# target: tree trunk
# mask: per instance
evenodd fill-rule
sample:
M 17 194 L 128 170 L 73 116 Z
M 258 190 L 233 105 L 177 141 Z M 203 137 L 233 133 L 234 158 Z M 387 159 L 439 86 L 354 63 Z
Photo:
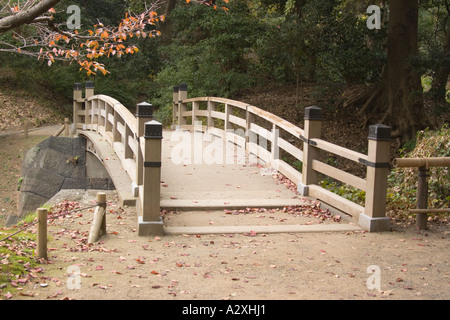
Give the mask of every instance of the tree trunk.
M 446 37 L 445 41 L 441 60 L 439 66 L 435 72 L 433 79 L 431 91 L 431 95 L 435 101 L 441 103 L 445 103 L 446 87 L 448 79 L 450 72 L 450 31 L 447 31 Z
M 415 136 L 417 131 L 429 124 L 424 110 L 420 75 L 414 69 L 413 62 L 418 53 L 418 0 L 397 0 L 389 2 L 388 57 L 382 81 L 366 94 L 355 99 L 347 104 L 356 104 L 364 102 L 360 111 L 366 118 L 366 125 L 369 118 L 376 118 L 377 122 L 390 125 L 392 129 L 392 136 L 398 138 L 402 144 Z

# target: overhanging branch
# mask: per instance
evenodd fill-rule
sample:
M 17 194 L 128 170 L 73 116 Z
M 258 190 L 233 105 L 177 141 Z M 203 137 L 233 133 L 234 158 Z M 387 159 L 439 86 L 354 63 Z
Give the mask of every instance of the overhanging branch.
M 60 2 L 62 0 L 43 0 L 38 4 L 29 9 L 20 12 L 16 14 L 5 17 L 0 20 L 0 34 L 10 30 L 20 26 L 24 24 L 28 24 L 32 23 L 43 14 Z

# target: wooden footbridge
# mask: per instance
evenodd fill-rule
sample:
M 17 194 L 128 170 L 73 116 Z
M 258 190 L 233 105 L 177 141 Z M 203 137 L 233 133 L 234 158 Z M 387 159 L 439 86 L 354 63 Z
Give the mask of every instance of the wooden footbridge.
M 154 120 L 152 106 L 146 102 L 138 104 L 134 115 L 116 99 L 100 94 L 95 96 L 93 83 L 87 81 L 84 92 L 80 83 L 74 86 L 74 99 L 73 120 L 75 131 L 88 139 L 88 148 L 100 158 L 109 172 L 123 204 L 137 206 L 140 235 L 171 233 L 189 233 L 187 229 L 177 230 L 165 227 L 160 215 L 161 208 L 184 210 L 205 209 L 225 209 L 253 207 L 282 207 L 299 205 L 303 201 L 301 195 L 317 199 L 351 217 L 355 224 L 329 226 L 329 230 L 366 229 L 370 231 L 389 231 L 389 220 L 386 216 L 386 196 L 389 161 L 390 128 L 381 124 L 370 126 L 368 140 L 368 154 L 363 154 L 331 143 L 321 139 L 321 109 L 316 107 L 306 108 L 303 129 L 271 113 L 246 103 L 222 98 L 210 97 L 188 98 L 186 85 L 175 86 L 173 93 L 173 125 L 170 131 L 163 130 L 162 124 Z M 361 206 L 319 186 L 319 174 L 323 174 L 359 189 L 365 191 L 365 205 Z M 321 161 L 321 152 L 327 152 L 358 163 L 367 167 L 365 179 L 358 177 Z M 295 183 L 300 197 L 277 189 L 264 174 L 251 174 L 242 168 L 251 168 L 248 163 L 258 163 L 257 167 L 260 171 L 279 172 Z M 286 154 L 302 163 L 301 171 L 284 161 Z M 303 226 L 281 229 L 287 232 L 306 230 Z M 217 232 L 226 233 L 231 229 L 217 227 Z M 244 230 L 243 226 L 233 226 L 232 230 Z M 306 231 L 325 230 L 316 226 Z M 266 226 L 260 230 L 270 231 L 271 226 Z M 225 187 L 235 185 L 232 192 Z M 218 180 L 222 188 L 216 188 Z M 191 233 L 200 231 L 194 228 Z

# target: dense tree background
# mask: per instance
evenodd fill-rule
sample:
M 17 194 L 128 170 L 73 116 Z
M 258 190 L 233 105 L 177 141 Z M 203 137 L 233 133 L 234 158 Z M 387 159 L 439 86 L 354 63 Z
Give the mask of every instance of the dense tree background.
M 180 0 L 162 1 L 160 11 L 167 14 L 166 20 L 159 27 L 163 35 L 157 38 L 129 39 L 141 49 L 136 55 L 110 58 L 104 61 L 110 74 L 90 77 L 95 80 L 97 91 L 113 96 L 131 108 L 144 99 L 158 107 L 158 120 L 169 123 L 171 108 L 171 88 L 182 82 L 187 83 L 191 96 L 210 95 L 237 98 L 251 88 L 285 85 L 295 85 L 297 92 L 303 83 L 314 84 L 318 96 L 328 97 L 322 106 L 328 110 L 342 106 L 352 106 L 359 111 L 363 124 L 367 125 L 381 121 L 392 126 L 402 143 L 414 137 L 417 130 L 434 125 L 433 120 L 448 109 L 449 97 L 446 87 L 450 70 L 450 0 L 359 1 L 353 0 L 222 0 L 212 1 L 208 5 Z M 1 53 L 0 58 L 2 68 L 16 74 L 15 85 L 33 90 L 35 85 L 43 85 L 65 97 L 69 111 L 73 82 L 88 80 L 77 64 L 57 63 L 50 68 L 43 62 L 22 55 Z M 90 1 L 84 0 L 64 1 L 58 5 L 56 18 L 63 20 L 67 18 L 64 8 L 71 4 L 79 5 L 82 12 L 82 28 L 87 29 L 99 21 L 106 25 L 118 23 L 128 10 L 139 12 L 145 7 L 145 1 L 107 0 Z M 374 4 L 381 8 L 381 29 L 369 30 L 366 25 L 367 7 Z M 342 97 L 341 92 L 352 87 L 358 88 L 354 95 Z M 0 35 L 3 39 L 12 36 L 7 33 Z M 298 103 L 293 109 L 306 107 Z M 431 118 L 426 108 L 432 110 Z

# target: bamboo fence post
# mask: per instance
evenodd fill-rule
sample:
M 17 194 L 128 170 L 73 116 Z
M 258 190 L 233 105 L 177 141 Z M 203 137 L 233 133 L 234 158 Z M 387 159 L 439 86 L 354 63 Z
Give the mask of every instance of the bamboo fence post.
M 38 258 L 42 258 L 46 260 L 48 260 L 47 251 L 47 226 L 48 210 L 44 208 L 38 208 L 37 211 L 38 226 L 37 229 L 37 256 Z
M 97 195 L 97 206 L 94 212 L 94 216 L 89 235 L 88 243 L 93 243 L 97 241 L 102 236 L 106 235 L 106 194 L 98 192 Z
M 428 180 L 427 182 L 428 174 L 428 170 L 426 166 L 418 167 L 418 174 L 417 199 L 417 209 L 427 209 L 428 191 Z M 427 229 L 427 212 L 417 212 L 416 215 L 416 225 L 419 230 L 423 230 Z

